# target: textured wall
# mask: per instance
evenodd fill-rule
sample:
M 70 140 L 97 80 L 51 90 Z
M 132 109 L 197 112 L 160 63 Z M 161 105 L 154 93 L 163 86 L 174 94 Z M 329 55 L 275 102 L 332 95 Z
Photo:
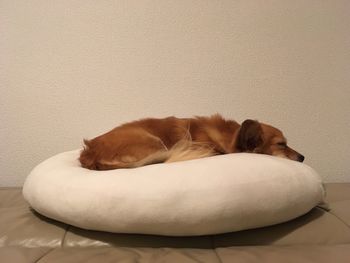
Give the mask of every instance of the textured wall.
M 80 147 L 83 136 L 89 138 L 104 132 L 125 121 L 147 116 L 188 116 L 220 112 L 225 116 L 239 121 L 252 118 L 271 123 L 282 129 L 292 145 L 306 156 L 306 163 L 317 169 L 326 181 L 350 181 L 350 168 L 348 161 L 350 154 L 350 29 L 350 0 L 309 1 L 210 1 L 182 0 L 137 1 L 131 0 L 116 1 L 70 0 L 40 1 L 0 0 L 0 137 L 0 185 L 21 185 L 29 171 L 39 162 L 54 154 Z

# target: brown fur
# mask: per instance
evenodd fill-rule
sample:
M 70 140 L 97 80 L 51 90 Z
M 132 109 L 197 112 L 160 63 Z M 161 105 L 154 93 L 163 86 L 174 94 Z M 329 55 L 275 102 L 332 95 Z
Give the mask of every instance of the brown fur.
M 252 120 L 246 120 L 240 125 L 232 120 L 227 120 L 217 114 L 210 117 L 181 118 L 171 117 L 161 119 L 149 118 L 127 123 L 91 140 L 84 140 L 85 147 L 82 151 L 79 159 L 83 167 L 95 170 L 103 170 L 138 167 L 149 164 L 164 162 L 171 162 L 201 158 L 221 154 L 244 152 L 259 153 L 283 157 L 302 162 L 304 157 L 286 145 L 286 140 L 281 131 L 269 125 Z

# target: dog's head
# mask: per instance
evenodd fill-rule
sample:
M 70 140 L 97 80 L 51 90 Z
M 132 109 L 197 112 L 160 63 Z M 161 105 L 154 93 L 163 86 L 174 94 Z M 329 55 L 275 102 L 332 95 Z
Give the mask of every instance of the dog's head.
M 254 120 L 245 120 L 242 124 L 238 133 L 236 143 L 236 147 L 238 151 L 242 152 L 246 152 L 266 154 L 281 157 L 286 158 L 297 161 L 302 162 L 304 161 L 304 156 L 299 153 L 291 148 L 287 146 L 287 142 L 282 132 L 276 128 L 266 124 L 260 123 Z

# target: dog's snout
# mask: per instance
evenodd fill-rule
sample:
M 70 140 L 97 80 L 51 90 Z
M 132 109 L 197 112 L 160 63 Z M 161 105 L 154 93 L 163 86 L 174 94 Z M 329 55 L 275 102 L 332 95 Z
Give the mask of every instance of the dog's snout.
M 298 160 L 299 162 L 303 162 L 305 158 L 303 155 L 299 154 L 298 156 Z

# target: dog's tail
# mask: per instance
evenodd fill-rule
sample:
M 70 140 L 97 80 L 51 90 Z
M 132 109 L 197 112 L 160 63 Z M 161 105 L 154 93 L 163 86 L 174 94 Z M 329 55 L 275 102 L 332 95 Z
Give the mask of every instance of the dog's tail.
M 130 165 L 130 167 L 138 167 L 158 163 L 166 163 L 183 161 L 202 158 L 211 156 L 215 155 L 214 149 L 206 143 L 194 142 L 190 140 L 184 139 L 179 141 L 173 146 L 168 150 L 164 150 L 156 152 L 145 158 Z
M 119 160 L 98 160 L 94 159 L 94 160 L 89 159 L 89 163 L 85 162 L 85 165 L 82 166 L 89 169 L 100 170 L 107 170 L 121 168 L 134 168 L 152 164 L 161 163 L 166 163 L 183 161 L 188 160 L 197 159 L 211 156 L 215 155 L 214 149 L 206 143 L 194 142 L 190 140 L 184 139 L 176 143 L 171 149 L 167 150 L 162 150 L 154 153 L 150 155 L 145 158 L 135 162 L 123 162 Z M 81 156 L 84 156 L 88 154 L 83 151 Z M 85 158 L 80 157 L 81 163 Z
M 191 141 L 191 140 L 184 139 L 177 142 L 168 152 L 167 150 L 168 155 L 165 161 L 163 161 L 167 163 L 174 162 L 183 161 L 202 158 L 211 156 L 215 155 L 215 153 L 213 149 L 210 145 L 206 143 L 196 142 Z

